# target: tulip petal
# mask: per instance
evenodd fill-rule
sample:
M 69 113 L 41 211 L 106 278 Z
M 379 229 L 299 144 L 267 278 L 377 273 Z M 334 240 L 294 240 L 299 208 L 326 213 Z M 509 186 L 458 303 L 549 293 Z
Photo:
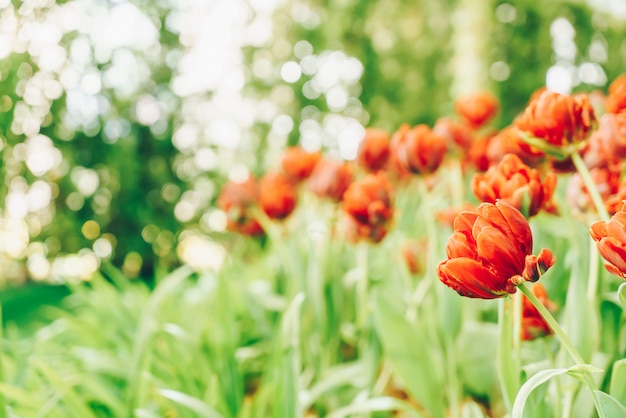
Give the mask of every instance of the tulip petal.
M 505 280 L 511 277 L 521 273 L 524 268 L 524 263 L 525 257 L 510 239 L 498 229 L 491 226 L 487 226 L 481 230 L 476 239 L 476 243 L 478 257 L 493 266 L 498 275 L 502 275 Z
M 498 200 L 495 205 L 499 209 L 514 235 L 509 238 L 518 243 L 523 254 L 528 256 L 532 251 L 532 234 L 527 219 L 522 214 L 522 213 L 509 204 L 501 200 Z
M 603 238 L 598 244 L 598 249 L 603 258 L 614 266 L 623 273 L 626 273 L 626 249 L 616 238 L 610 237 Z
M 607 222 L 603 221 L 599 221 L 594 223 L 593 223 L 590 228 L 590 234 L 592 238 L 596 241 L 600 241 L 603 237 L 604 238 L 608 236 L 607 226 Z
M 506 279 L 498 286 L 494 286 L 498 281 L 494 274 L 477 261 L 469 258 L 456 258 L 447 260 L 439 264 L 438 269 L 439 279 L 446 285 L 453 289 L 462 296 L 475 298 L 490 299 L 502 297 L 506 295 Z
M 446 250 L 448 258 L 456 258 L 460 257 L 471 258 L 475 259 L 477 255 L 476 252 L 473 240 L 473 238 L 469 237 L 461 232 L 455 232 L 448 240 Z M 467 240 L 471 239 L 471 243 Z
M 623 244 L 626 244 L 626 227 L 624 223 L 618 221 L 618 217 L 614 216 L 610 221 L 606 223 L 606 231 L 608 236 L 613 237 L 619 241 Z M 618 212 L 618 214 L 622 214 L 626 215 L 626 213 Z

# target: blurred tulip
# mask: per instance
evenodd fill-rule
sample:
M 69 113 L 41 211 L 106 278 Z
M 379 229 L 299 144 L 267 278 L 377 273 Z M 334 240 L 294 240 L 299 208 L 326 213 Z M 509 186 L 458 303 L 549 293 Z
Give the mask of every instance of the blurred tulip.
M 394 138 L 396 142 L 393 147 L 393 151 L 398 161 L 402 168 L 413 173 L 426 174 L 434 173 L 440 165 L 447 150 L 446 140 L 442 137 L 434 133 L 425 123 L 403 132 L 404 134 Z
M 626 279 L 626 202 L 621 209 L 611 217 L 610 221 L 600 221 L 591 225 L 590 230 L 591 237 L 597 242 L 597 247 L 600 254 L 607 262 L 605 265 L 606 269 L 611 273 Z
M 538 338 L 553 334 L 553 330 L 549 326 L 543 317 L 537 309 L 526 296 L 523 296 L 522 315 L 521 336 L 522 340 L 529 341 Z M 531 291 L 548 310 L 554 311 L 556 307 L 549 299 L 546 290 L 540 283 L 536 283 L 532 288 Z
M 487 147 L 487 154 L 488 160 L 492 163 L 498 163 L 507 154 L 515 154 L 527 165 L 531 167 L 535 167 L 543 161 L 545 157 L 545 153 L 537 148 L 530 145 L 523 140 L 518 129 L 512 126 L 510 126 L 501 130 L 492 138 Z
M 554 264 L 555 259 L 549 250 L 543 249 L 539 256 L 532 256 L 532 234 L 527 220 L 519 211 L 505 201 L 499 200 L 495 204 L 483 203 L 474 211 L 460 213 L 454 221 L 454 233 L 449 239 L 446 248 L 448 259 L 440 263 L 437 269 L 440 280 L 462 296 L 486 299 L 498 298 L 515 293 L 517 285 L 525 281 L 535 282 L 549 268 Z
M 573 96 L 561 94 L 545 90 L 537 99 L 530 103 L 521 116 L 515 122 L 515 127 L 533 137 L 541 139 L 553 146 L 565 146 L 582 142 L 587 138 L 594 126 L 596 119 L 593 109 L 586 95 Z
M 357 160 L 361 166 L 372 172 L 382 169 L 387 165 L 390 152 L 390 135 L 386 130 L 371 128 L 365 130 L 365 135 L 359 146 Z
M 499 108 L 499 104 L 497 98 L 491 94 L 486 92 L 480 92 L 462 97 L 456 100 L 454 104 L 456 112 L 471 126 L 475 129 L 479 128 L 486 124 L 497 112 Z
M 464 123 L 459 123 L 447 118 L 439 118 L 433 128 L 433 133 L 446 139 L 446 142 L 449 147 L 458 147 L 462 150 L 468 150 L 473 141 L 473 134 L 470 126 Z
M 412 240 L 405 243 L 402 248 L 402 254 L 405 262 L 410 273 L 414 275 L 422 273 L 424 269 L 427 250 L 427 242 L 423 241 Z
M 623 74 L 615 79 L 609 86 L 608 95 L 605 102 L 605 109 L 607 113 L 616 114 L 626 110 L 626 74 Z
M 616 202 L 617 196 L 620 189 L 620 184 L 621 170 L 617 170 L 606 167 L 594 167 L 589 170 L 592 179 L 600 195 L 606 206 L 609 213 L 615 213 L 621 206 L 621 201 Z M 580 212 L 595 211 L 595 207 L 580 174 L 574 173 L 569 180 L 566 195 L 569 203 L 572 207 Z
M 355 233 L 357 239 L 368 239 L 374 242 L 379 242 L 386 234 L 388 223 L 393 216 L 392 197 L 392 187 L 384 172 L 377 173 L 368 175 L 362 179 L 353 183 L 344 194 L 343 205 L 344 212 L 350 217 L 352 222 L 349 225 L 351 232 Z
M 590 136 L 589 140 L 581 152 L 584 161 L 589 168 L 617 165 L 621 165 L 626 155 L 626 111 L 618 114 L 606 114 L 601 117 L 599 122 L 598 129 Z
M 473 177 L 471 185 L 473 192 L 478 199 L 483 202 L 495 203 L 497 199 L 502 199 L 529 217 L 536 215 L 546 205 L 551 207 L 550 201 L 556 186 L 556 177 L 554 173 L 548 172 L 544 181 L 542 181 L 538 171 L 529 167 L 522 162 L 520 158 L 513 154 L 506 154 L 500 163 L 491 167 L 485 174 L 477 173 Z
M 310 176 L 314 168 L 321 158 L 321 154 L 317 152 L 315 153 L 311 153 L 298 146 L 288 148 L 285 150 L 282 161 L 282 166 L 285 173 L 290 177 L 298 181 L 303 180 Z
M 295 187 L 284 174 L 276 172 L 264 174 L 259 183 L 259 203 L 264 212 L 272 219 L 284 219 L 293 211 L 296 205 L 297 197 L 297 191 Z
M 258 197 L 258 190 L 256 182 L 251 176 L 244 182 L 239 183 L 230 181 L 223 186 L 217 201 L 217 206 L 226 213 L 227 219 L 227 230 L 248 235 L 258 235 L 263 234 L 263 230 L 259 223 L 250 214 L 250 208 L 255 207 Z
M 341 201 L 345 192 L 352 182 L 353 177 L 352 168 L 349 164 L 327 159 L 321 159 L 315 167 L 308 180 L 308 188 L 320 197 L 328 197 L 337 202 Z

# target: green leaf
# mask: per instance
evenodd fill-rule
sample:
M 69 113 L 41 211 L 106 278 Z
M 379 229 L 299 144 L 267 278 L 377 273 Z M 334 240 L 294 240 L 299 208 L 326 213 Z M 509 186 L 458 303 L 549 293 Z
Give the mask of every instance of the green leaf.
M 610 395 L 606 393 L 601 391 L 595 390 L 594 392 L 598 398 L 600 403 L 600 406 L 605 415 L 606 418 L 622 418 L 626 417 L 626 407 Z
M 569 368 L 566 374 L 577 379 L 578 380 L 584 383 L 585 382 L 584 377 L 586 374 L 597 373 L 602 373 L 603 370 L 589 364 L 585 364 L 581 365 L 575 365 Z
M 401 401 L 397 399 L 389 397 L 379 397 L 375 398 L 372 398 L 362 402 L 339 409 L 328 415 L 328 418 L 344 418 L 352 415 L 372 413 L 378 411 L 411 411 L 415 412 L 412 416 L 421 417 L 415 410 L 413 406 L 406 402 Z
M 281 336 L 278 342 L 278 347 L 275 353 L 277 357 L 276 374 L 276 388 L 274 394 L 274 407 L 273 416 L 280 417 L 292 417 L 297 418 L 301 416 L 301 407 L 299 401 L 299 385 L 298 378 L 300 374 L 301 365 L 300 352 L 300 309 L 304 299 L 304 295 L 300 292 L 294 298 L 283 316 L 281 328 Z
M 53 368 L 40 361 L 35 361 L 35 367 L 45 380 L 49 382 L 55 392 L 68 408 L 72 412 L 71 416 L 85 418 L 96 418 L 96 416 L 88 406 L 85 399 L 78 394 L 73 388 L 78 384 L 80 378 L 78 375 L 73 377 L 72 382 L 67 382 L 62 379 Z
M 602 372 L 602 370 L 592 365 L 586 364 L 581 365 L 575 365 L 569 368 L 547 369 L 539 372 L 530 378 L 520 389 L 514 403 L 511 418 L 523 418 L 524 407 L 531 393 L 541 385 L 554 377 L 561 375 L 568 375 L 582 381 L 584 374 Z
M 208 418 L 225 418 L 210 406 L 198 399 L 194 397 L 178 391 L 167 389 L 159 389 L 158 393 L 164 397 L 173 401 L 187 408 L 200 416 Z
M 538 387 L 552 378 L 561 375 L 568 373 L 568 369 L 564 368 L 559 368 L 557 369 L 549 369 L 541 371 L 533 376 L 524 383 L 520 389 L 514 402 L 512 411 L 511 418 L 523 418 L 524 407 L 531 393 Z
M 403 304 L 398 302 L 402 298 L 394 298 L 392 293 L 380 288 L 376 293 L 376 307 L 374 311 L 375 326 L 382 343 L 386 355 L 393 367 L 397 375 L 406 387 L 409 393 L 416 399 L 429 411 L 433 418 L 440 418 L 445 416 L 445 404 L 442 391 L 443 387 L 442 370 L 435 365 L 441 364 L 440 359 L 436 358 L 432 352 L 432 344 L 425 343 L 428 339 L 424 330 L 420 327 L 408 323 L 404 315 Z
M 611 375 L 610 392 L 609 390 L 610 395 L 617 399 L 624 400 L 626 401 L 626 359 L 620 359 L 613 364 L 612 377 Z

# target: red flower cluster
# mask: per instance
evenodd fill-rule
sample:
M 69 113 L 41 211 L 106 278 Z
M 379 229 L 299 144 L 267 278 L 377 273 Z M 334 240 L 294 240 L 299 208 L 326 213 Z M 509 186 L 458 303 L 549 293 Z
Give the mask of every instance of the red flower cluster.
M 486 299 L 500 298 L 516 292 L 516 286 L 525 281 L 537 281 L 542 274 L 553 265 L 556 260 L 548 249 L 542 249 L 539 256 L 532 255 L 532 234 L 527 220 L 519 211 L 509 204 L 501 200 L 493 204 L 484 202 L 473 212 L 461 212 L 454 221 L 454 233 L 449 239 L 446 248 L 448 259 L 440 263 L 437 269 L 440 280 L 463 296 Z
M 375 242 L 380 242 L 387 232 L 387 227 L 389 222 L 393 215 L 392 194 L 392 187 L 384 172 L 378 172 L 374 174 L 369 174 L 362 179 L 353 183 L 344 194 L 343 207 L 345 212 L 349 217 L 349 230 L 350 234 L 354 240 L 365 239 Z
M 523 296 L 521 338 L 527 341 L 553 334 L 553 330 L 549 326 L 543 317 L 537 309 L 526 296 Z M 537 283 L 531 288 L 532 292 L 546 308 L 553 311 L 557 308 L 548 297 L 547 292 L 543 286 L 539 283 Z
M 607 262 L 605 265 L 606 269 L 611 273 L 626 279 L 626 202 L 619 211 L 613 215 L 609 221 L 600 221 L 591 225 L 590 230 L 591 237 L 597 242 L 597 247 L 600 254 Z
M 480 201 L 494 203 L 499 199 L 502 199 L 529 217 L 536 215 L 542 208 L 552 208 L 551 198 L 556 186 L 556 176 L 550 171 L 546 176 L 545 181 L 542 181 L 538 171 L 527 166 L 515 154 L 506 154 L 499 164 L 490 167 L 485 174 L 475 173 L 471 184 L 473 192 Z
M 580 143 L 588 137 L 596 120 L 594 111 L 586 95 L 575 96 L 563 95 L 545 90 L 537 99 L 530 103 L 523 114 L 516 120 L 515 124 L 518 129 L 536 138 L 544 139 L 548 144 L 555 146 L 563 146 Z

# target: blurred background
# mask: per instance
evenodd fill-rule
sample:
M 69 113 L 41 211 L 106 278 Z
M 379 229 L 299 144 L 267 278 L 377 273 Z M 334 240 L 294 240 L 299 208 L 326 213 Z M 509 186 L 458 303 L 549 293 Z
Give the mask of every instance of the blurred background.
M 602 89 L 626 69 L 626 1 L 618 0 L 499 1 L 495 0 L 136 0 L 0 1 L 0 146 L 2 158 L 0 196 L 0 287 L 22 288 L 21 284 L 88 279 L 104 259 L 110 261 L 132 277 L 150 278 L 183 262 L 199 265 L 220 265 L 227 218 L 213 206 L 220 187 L 228 179 L 238 179 L 276 165 L 285 145 L 299 143 L 308 150 L 320 150 L 348 160 L 353 158 L 366 126 L 395 130 L 402 123 L 432 123 L 439 117 L 453 114 L 452 99 L 466 93 L 487 89 L 500 97 L 502 108 L 495 126 L 507 126 L 538 87 L 546 86 L 561 93 Z

